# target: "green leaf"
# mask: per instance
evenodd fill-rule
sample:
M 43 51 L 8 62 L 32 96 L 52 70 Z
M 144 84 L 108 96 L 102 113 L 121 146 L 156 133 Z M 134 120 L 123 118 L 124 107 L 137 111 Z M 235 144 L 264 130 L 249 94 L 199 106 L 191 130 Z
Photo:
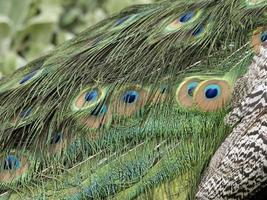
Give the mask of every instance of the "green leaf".
M 30 6 L 31 0 L 22 0 L 0 0 L 0 15 L 3 15 L 7 17 L 12 21 L 12 25 L 13 31 L 15 31 L 22 27 L 25 20 Z
M 10 38 L 11 31 L 11 27 L 10 27 L 11 22 L 8 18 L 4 16 L 0 16 L 0 55 L 3 55 L 8 48 L 9 50 L 9 48 L 11 41 L 11 36 Z
M 23 58 L 19 57 L 18 55 L 13 52 L 7 52 L 4 57 L 0 57 L 0 70 L 4 76 L 5 75 L 12 74 L 12 72 L 18 68 L 19 67 L 20 67 L 27 63 L 26 62 Z

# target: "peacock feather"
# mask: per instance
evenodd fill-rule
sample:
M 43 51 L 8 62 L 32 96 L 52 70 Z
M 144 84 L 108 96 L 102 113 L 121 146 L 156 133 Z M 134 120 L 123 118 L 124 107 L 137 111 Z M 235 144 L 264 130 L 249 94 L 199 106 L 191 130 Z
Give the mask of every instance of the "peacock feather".
M 139 5 L 128 8 L 115 15 L 84 31 L 73 39 L 59 46 L 54 50 L 0 81 L 0 197 L 8 199 L 194 199 L 242 199 L 253 196 L 266 182 L 266 131 L 266 105 L 260 101 L 266 97 L 266 80 L 267 2 L 263 0 L 207 0 L 193 1 L 174 0 L 145 5 Z M 261 140 L 256 144 L 252 142 L 255 129 L 259 130 L 258 136 Z M 243 170 L 243 163 L 247 163 L 254 172 Z M 224 122 L 224 117 L 230 112 L 228 124 Z M 256 160 L 257 164 L 255 169 L 249 164 Z

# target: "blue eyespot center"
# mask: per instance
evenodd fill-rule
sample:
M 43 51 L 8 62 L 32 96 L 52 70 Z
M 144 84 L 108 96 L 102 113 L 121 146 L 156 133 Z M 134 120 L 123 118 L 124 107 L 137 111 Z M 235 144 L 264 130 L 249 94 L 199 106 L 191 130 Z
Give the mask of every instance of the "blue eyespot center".
M 219 96 L 220 92 L 220 86 L 214 84 L 207 86 L 205 89 L 205 97 L 208 99 L 213 99 Z
M 99 106 L 91 112 L 92 117 L 93 116 L 97 116 L 95 117 L 99 116 L 103 116 L 107 113 L 108 109 L 109 108 L 105 105 L 102 105 L 100 108 Z
M 261 42 L 266 42 L 267 40 L 267 31 L 266 31 L 262 33 L 261 36 Z
M 193 32 L 192 35 L 196 37 L 200 35 L 204 30 L 204 26 L 202 25 L 198 26 Z
M 50 144 L 57 144 L 61 142 L 62 138 L 62 133 L 58 133 L 52 137 Z
M 185 23 L 191 20 L 194 16 L 194 12 L 190 11 L 188 12 L 187 12 L 180 16 L 179 20 L 181 23 Z
M 93 90 L 88 92 L 84 95 L 86 96 L 84 97 L 86 102 L 89 102 L 96 101 L 98 97 L 98 91 L 97 90 Z
M 190 97 L 193 97 L 194 92 L 199 83 L 197 82 L 191 82 L 188 86 L 187 88 L 187 92 Z
M 215 87 L 214 89 L 208 89 L 205 94 L 208 99 L 210 99 L 214 98 L 218 95 L 218 91 Z
M 32 108 L 28 108 L 26 109 L 25 109 L 18 115 L 22 118 L 26 118 L 30 116 L 32 112 Z
M 126 103 L 130 104 L 136 102 L 139 97 L 139 95 L 137 91 L 131 90 L 126 92 L 125 92 L 123 96 L 123 101 Z
M 7 157 L 4 163 L 4 170 L 16 170 L 20 168 L 20 162 L 18 158 L 12 155 L 11 155 L 7 156 Z
M 126 16 L 124 17 L 123 17 L 119 19 L 115 22 L 115 26 L 118 26 L 122 24 L 130 18 L 130 16 Z
M 30 80 L 36 75 L 37 71 L 34 71 L 26 75 L 20 80 L 19 84 L 21 84 L 21 85 L 29 81 Z

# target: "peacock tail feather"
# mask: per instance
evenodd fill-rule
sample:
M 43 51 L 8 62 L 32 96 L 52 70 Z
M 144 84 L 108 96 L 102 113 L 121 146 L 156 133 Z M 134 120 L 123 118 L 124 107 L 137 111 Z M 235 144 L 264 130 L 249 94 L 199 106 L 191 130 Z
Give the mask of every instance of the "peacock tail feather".
M 265 0 L 211 0 L 191 1 L 175 0 L 145 5 L 139 5 L 127 8 L 119 13 L 82 32 L 75 38 L 59 46 L 54 50 L 0 81 L 0 193 L 0 197 L 10 199 L 194 199 L 203 175 L 203 171 L 207 168 L 210 160 L 220 145 L 231 132 L 233 128 L 225 124 L 223 119 L 232 108 L 231 102 L 242 92 L 235 89 L 235 84 L 245 76 L 255 55 L 261 55 L 261 51 L 267 39 L 266 24 L 267 5 Z M 252 189 L 250 194 L 245 193 L 244 197 L 256 192 Z

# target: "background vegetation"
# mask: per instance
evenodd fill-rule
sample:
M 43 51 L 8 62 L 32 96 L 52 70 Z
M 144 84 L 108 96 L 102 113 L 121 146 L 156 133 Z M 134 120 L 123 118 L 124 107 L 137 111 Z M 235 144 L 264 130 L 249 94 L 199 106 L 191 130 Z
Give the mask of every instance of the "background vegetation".
M 22 66 L 29 61 L 43 54 L 64 41 L 68 40 L 87 27 L 92 25 L 127 6 L 134 4 L 145 3 L 150 3 L 154 0 L 0 0 L 0 77 L 10 74 L 16 69 Z

